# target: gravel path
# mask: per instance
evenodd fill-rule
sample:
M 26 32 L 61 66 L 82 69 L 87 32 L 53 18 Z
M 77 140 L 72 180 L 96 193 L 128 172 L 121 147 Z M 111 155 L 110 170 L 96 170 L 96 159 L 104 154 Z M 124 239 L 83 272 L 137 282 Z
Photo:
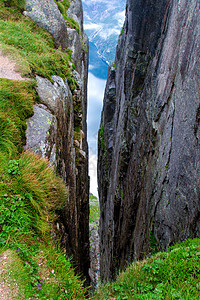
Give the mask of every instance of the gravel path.
M 8 250 L 4 252 L 0 255 L 0 300 L 11 300 L 11 294 L 10 285 L 4 277 L 4 272 L 7 271 L 8 267 L 8 261 L 10 258 L 11 254 L 9 250 Z
M 2 54 L 1 50 L 0 52 L 0 78 L 5 78 L 15 80 L 26 80 L 26 78 L 21 77 L 20 73 L 18 72 L 16 72 L 16 63 L 15 63 L 8 58 L 8 56 Z

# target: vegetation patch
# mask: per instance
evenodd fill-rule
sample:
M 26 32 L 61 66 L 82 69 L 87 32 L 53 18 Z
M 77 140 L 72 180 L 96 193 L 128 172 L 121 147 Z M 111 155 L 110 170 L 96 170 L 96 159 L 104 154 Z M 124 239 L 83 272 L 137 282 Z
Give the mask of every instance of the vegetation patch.
M 18 287 L 24 290 L 24 298 L 19 294 L 20 297 L 16 299 L 43 299 L 62 299 L 67 293 L 67 299 L 84 299 L 86 290 L 83 288 L 83 284 L 75 274 L 70 259 L 67 259 L 63 251 L 56 247 L 56 241 L 52 241 L 51 234 L 53 230 L 52 224 L 56 222 L 58 214 L 65 204 L 68 196 L 64 182 L 57 176 L 49 165 L 47 160 L 41 158 L 35 154 L 28 152 L 24 152 L 18 160 L 4 160 L 4 164 L 0 168 L 0 244 L 1 252 L 10 249 L 18 254 L 19 258 L 15 258 L 16 255 L 12 256 L 15 262 L 11 267 L 13 278 L 18 281 Z M 21 275 L 18 277 L 18 263 L 21 267 Z M 25 275 L 27 280 L 22 280 Z
M 200 250 L 200 239 L 190 239 L 169 248 L 166 252 L 160 252 L 150 258 L 140 262 L 136 262 L 129 266 L 126 271 L 120 274 L 115 282 L 106 284 L 101 286 L 94 297 L 94 299 L 147 299 L 145 300 L 154 299 L 189 299 L 199 299 L 200 285 L 200 272 L 199 268 Z
M 70 5 L 70 1 L 68 0 L 64 0 L 62 1 L 55 1 L 66 22 L 67 26 L 71 28 L 76 30 L 79 35 L 80 33 L 80 27 L 79 25 L 72 17 L 68 16 L 67 11 L 69 9 Z
M 105 146 L 104 135 L 104 129 L 103 124 L 99 130 L 99 136 L 102 150 L 105 150 Z
M 98 198 L 91 193 L 90 194 L 89 201 L 90 207 L 89 222 L 90 224 L 94 224 L 98 226 L 100 217 L 100 206 Z
M 17 81 L 6 79 L 0 79 L 0 213 L 0 256 L 9 252 L 10 261 L 5 270 L 0 264 L 0 273 L 6 281 L 10 290 L 12 299 L 85 299 L 87 291 L 83 286 L 83 281 L 76 275 L 71 263 L 71 259 L 66 257 L 65 251 L 59 248 L 59 237 L 61 233 L 56 231 L 56 225 L 58 221 L 58 217 L 68 199 L 68 191 L 62 179 L 55 174 L 48 161 L 31 152 L 22 152 L 26 139 L 26 119 L 32 116 L 34 103 L 39 100 L 35 88 L 36 82 L 33 78 L 36 74 L 51 80 L 51 75 L 57 75 L 67 81 L 72 91 L 78 86 L 72 76 L 70 66 L 72 51 L 68 49 L 64 51 L 55 48 L 55 44 L 51 35 L 28 18 L 22 15 L 24 1 L 20 0 L 0 1 L 0 51 L 15 61 L 19 72 L 30 79 L 23 81 Z
M 14 81 L 7 79 L 0 79 L 0 154 L 6 154 L 10 157 L 18 152 L 21 152 L 25 141 L 26 119 L 33 115 L 33 105 L 36 98 L 35 89 L 35 81 Z
M 19 14 L 19 12 L 12 7 L 7 7 L 5 8 L 3 3 L 0 3 L 0 15 L 5 13 L 6 17 L 0 20 L 0 49 L 5 53 L 9 53 L 11 56 L 16 57 L 22 67 L 19 71 L 21 71 L 22 75 L 31 77 L 36 74 L 43 77 L 47 78 L 52 81 L 51 76 L 53 75 L 57 75 L 64 79 L 67 79 L 71 89 L 74 90 L 77 85 L 71 74 L 71 69 L 69 63 L 71 61 L 71 57 L 66 49 L 64 53 L 60 48 L 56 50 L 52 36 L 46 31 L 38 26 L 31 20 L 29 18 Z M 12 15 L 12 18 L 8 17 Z
M 72 17 L 68 16 L 66 18 L 66 22 L 68 26 L 69 27 L 76 30 L 79 35 L 80 33 L 80 26 L 79 25 Z
M 124 32 L 124 28 L 123 26 L 120 33 L 120 38 L 123 34 Z

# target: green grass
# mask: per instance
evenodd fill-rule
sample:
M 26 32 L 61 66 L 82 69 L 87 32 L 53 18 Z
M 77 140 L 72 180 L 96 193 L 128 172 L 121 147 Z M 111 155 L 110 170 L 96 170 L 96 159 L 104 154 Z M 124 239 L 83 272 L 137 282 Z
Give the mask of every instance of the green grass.
M 127 268 L 126 271 L 120 274 L 115 282 L 102 285 L 97 292 L 93 299 L 144 299 L 148 300 L 153 299 L 161 299 L 165 300 L 170 299 L 185 299 L 183 300 L 199 299 L 200 289 L 200 239 L 190 239 L 169 248 L 166 252 L 160 252 L 148 259 L 134 263 Z
M 53 169 L 48 166 L 48 161 L 30 152 L 23 152 L 18 160 L 4 160 L 4 163 L 0 167 L 0 212 L 1 210 L 0 223 L 1 228 L 0 231 L 0 245 L 3 246 L 7 244 L 12 237 L 13 241 L 23 234 L 27 234 L 31 232 L 44 238 L 49 232 L 51 228 L 50 227 L 56 216 L 55 210 L 58 211 L 63 207 L 67 199 L 67 191 L 64 182 L 54 173 Z
M 12 271 L 12 277 L 18 282 L 18 286 L 23 292 L 24 297 L 19 294 L 16 299 L 50 299 L 64 299 L 67 292 L 67 299 L 84 299 L 86 290 L 83 286 L 83 282 L 75 274 L 74 270 L 71 266 L 71 260 L 65 256 L 64 252 L 59 247 L 59 237 L 55 238 L 56 235 L 54 225 L 57 221 L 60 212 L 67 201 L 68 192 L 64 183 L 55 173 L 52 168 L 48 166 L 48 161 L 30 152 L 23 152 L 18 160 L 4 160 L 0 167 L 0 246 L 1 252 L 11 249 L 15 255 L 12 255 L 14 263 L 10 268 L 8 274 Z M 27 280 L 22 280 L 25 275 Z M 20 276 L 17 276 L 20 268 Z M 17 252 L 17 259 L 15 252 Z
M 78 86 L 72 77 L 69 63 L 71 59 L 72 51 L 68 49 L 64 51 L 55 48 L 55 44 L 51 35 L 22 14 L 24 0 L 8 0 L 5 8 L 4 1 L 0 1 L 0 50 L 16 62 L 17 69 L 22 75 L 31 79 L 24 81 L 17 81 L 6 79 L 0 79 L 0 206 L 0 254 L 9 253 L 10 258 L 8 267 L 2 275 L 10 285 L 12 299 L 85 299 L 86 290 L 83 286 L 83 281 L 76 275 L 71 263 L 71 259 L 66 257 L 64 250 L 59 248 L 60 239 L 63 232 L 57 232 L 55 225 L 62 210 L 68 199 L 68 191 L 63 181 L 55 174 L 48 161 L 30 152 L 22 152 L 26 141 L 26 120 L 33 115 L 33 104 L 39 100 L 36 91 L 36 82 L 33 78 L 36 74 L 51 80 L 51 75 L 57 75 L 67 80 L 72 91 Z
M 14 81 L 6 79 L 0 79 L 0 153 L 8 154 L 9 158 L 10 157 L 18 152 L 22 151 L 23 146 L 25 142 L 26 119 L 33 115 L 33 105 L 36 98 L 35 89 L 35 81 Z
M 57 5 L 65 20 L 66 20 L 67 26 L 71 28 L 76 30 L 79 35 L 80 33 L 80 27 L 79 25 L 72 17 L 68 16 L 67 11 L 70 6 L 70 1 L 68 0 L 65 0 L 61 1 L 55 1 Z
M 100 215 L 100 209 L 99 200 L 91 193 L 90 192 L 89 203 L 90 207 L 89 222 L 91 224 L 97 224 L 98 226 Z
M 5 53 L 16 59 L 18 63 L 19 69 L 24 76 L 32 76 L 36 74 L 51 80 L 51 75 L 57 75 L 64 79 L 67 78 L 69 84 L 71 89 L 74 90 L 77 85 L 71 74 L 71 69 L 69 63 L 71 61 L 71 57 L 68 51 L 63 52 L 60 48 L 56 49 L 52 36 L 46 31 L 38 26 L 28 18 L 22 15 L 19 15 L 19 11 L 9 7 L 5 8 L 3 3 L 0 3 L 0 17 L 2 14 L 2 18 L 0 21 L 0 49 Z
M 33 242 L 29 245 L 21 243 L 16 244 L 9 250 L 5 247 L 0 249 L 0 252 L 8 255 L 6 270 L 0 275 L 9 286 L 9 290 L 11 293 L 12 299 L 24 300 L 29 299 L 46 299 L 50 300 L 77 299 L 86 299 L 85 293 L 86 291 L 81 281 L 75 273 L 71 265 L 71 260 L 66 258 L 64 254 L 58 249 L 52 247 L 52 245 L 43 244 L 41 241 L 39 242 L 31 240 Z

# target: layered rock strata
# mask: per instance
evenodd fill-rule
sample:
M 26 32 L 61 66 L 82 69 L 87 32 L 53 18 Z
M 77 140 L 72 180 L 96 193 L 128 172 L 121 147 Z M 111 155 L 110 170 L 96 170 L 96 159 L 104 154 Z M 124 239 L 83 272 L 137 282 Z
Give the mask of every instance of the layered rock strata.
M 28 0 L 26 3 L 27 12 L 24 13 L 31 18 L 39 25 L 47 30 L 52 34 L 57 46 L 61 45 L 63 49 L 67 46 L 72 50 L 73 68 L 73 77 L 76 81 L 77 85 L 74 91 L 70 90 L 68 83 L 58 76 L 52 76 L 51 81 L 36 75 L 37 85 L 37 90 L 39 97 L 39 103 L 34 105 L 34 115 L 27 121 L 27 130 L 26 135 L 27 139 L 26 148 L 32 150 L 49 159 L 51 164 L 64 180 L 69 188 L 69 199 L 66 199 L 66 204 L 61 216 L 61 221 L 64 225 L 64 240 L 66 248 L 68 254 L 73 256 L 77 272 L 82 274 L 86 278 L 86 282 L 89 282 L 88 270 L 89 268 L 89 192 L 88 159 L 87 130 L 86 122 L 87 106 L 87 85 L 88 63 L 88 41 L 81 24 L 82 20 L 82 7 L 81 0 L 75 0 L 78 7 L 71 1 L 73 5 L 70 10 L 70 14 L 74 16 L 77 14 L 77 19 L 80 23 L 80 34 L 75 29 L 67 28 L 64 19 L 53 0 L 45 1 Z
M 100 270 L 102 280 L 113 278 L 118 270 L 124 268 L 126 264 L 135 259 L 139 259 L 147 255 L 157 247 L 164 249 L 175 242 L 189 238 L 200 236 L 200 133 L 200 94 L 199 85 L 200 59 L 200 4 L 198 0 L 128 0 L 126 8 L 126 18 L 118 44 L 117 49 L 115 63 L 110 67 L 106 86 L 99 138 L 98 177 L 101 212 L 100 225 Z

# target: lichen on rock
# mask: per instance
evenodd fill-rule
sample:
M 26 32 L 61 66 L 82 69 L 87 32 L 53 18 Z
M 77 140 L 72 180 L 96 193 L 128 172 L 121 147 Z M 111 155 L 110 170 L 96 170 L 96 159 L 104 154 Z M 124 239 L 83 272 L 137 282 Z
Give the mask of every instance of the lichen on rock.
M 26 0 L 26 4 L 24 14 L 29 17 L 37 24 L 51 33 L 54 38 L 55 42 L 58 47 L 61 46 L 62 48 L 66 48 L 67 46 L 67 26 L 66 26 L 64 18 L 60 12 L 56 4 L 53 0 Z

